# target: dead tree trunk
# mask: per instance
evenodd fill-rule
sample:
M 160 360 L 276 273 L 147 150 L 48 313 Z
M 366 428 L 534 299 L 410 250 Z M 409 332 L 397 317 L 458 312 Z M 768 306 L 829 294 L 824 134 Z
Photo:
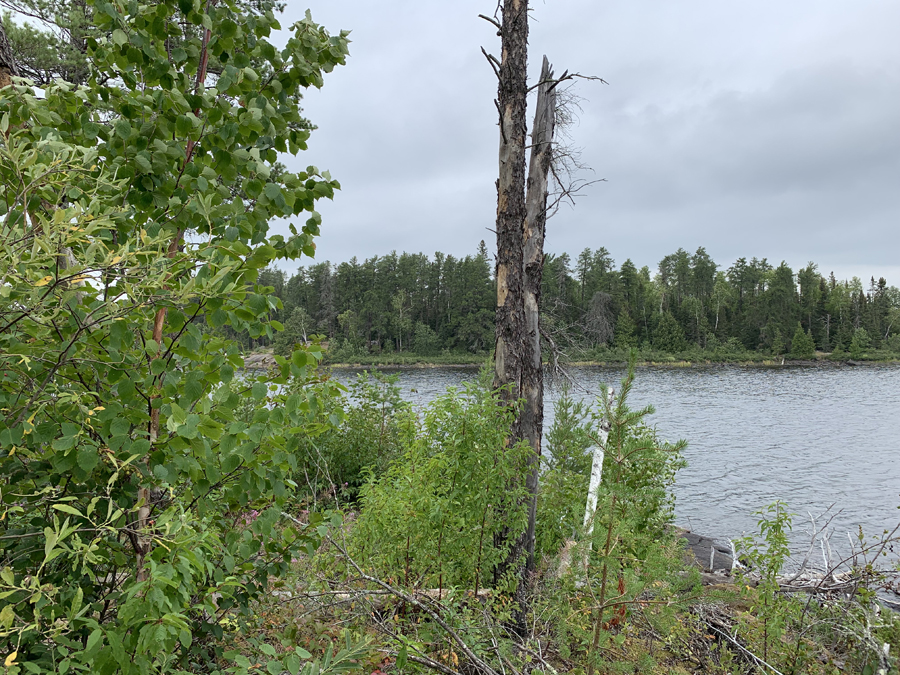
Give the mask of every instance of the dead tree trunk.
M 502 55 L 500 64 L 497 106 L 500 113 L 500 132 L 497 225 L 497 260 L 496 267 L 497 295 L 494 387 L 506 386 L 505 400 L 513 404 L 521 395 L 521 377 L 526 333 L 524 311 L 523 225 L 525 218 L 525 172 L 528 6 L 527 0 L 503 0 L 501 29 Z M 513 432 L 513 439 L 522 438 L 517 425 Z
M 496 232 L 497 236 L 496 280 L 497 284 L 496 333 L 494 361 L 494 388 L 503 387 L 502 402 L 515 407 L 523 391 L 522 386 L 523 365 L 527 357 L 527 346 L 524 301 L 523 228 L 526 213 L 525 190 L 528 0 L 504 0 L 500 28 L 502 55 L 498 72 L 499 79 L 497 105 L 500 116 L 499 176 L 497 183 L 498 199 Z M 508 555 L 492 572 L 495 584 L 520 561 L 525 550 L 525 533 L 506 530 L 498 536 L 495 546 L 511 545 Z M 507 448 L 522 439 L 522 415 L 516 415 L 507 444 Z
M 545 56 L 539 84 L 527 183 L 525 174 L 528 10 L 527 0 L 503 0 L 501 29 L 502 55 L 498 71 L 499 83 L 498 104 L 501 131 L 499 163 L 497 226 L 497 300 L 494 386 L 505 387 L 502 400 L 510 406 L 525 399 L 513 426 L 507 445 L 526 440 L 533 450 L 525 480 L 528 521 L 524 531 L 505 531 L 498 542 L 510 545 L 506 560 L 494 570 L 495 583 L 510 570 L 516 574 L 518 609 L 514 621 L 515 627 L 524 630 L 528 579 L 534 568 L 536 504 L 540 463 L 543 417 L 543 380 L 539 310 L 544 255 L 543 251 L 548 184 L 556 108 L 555 85 L 549 63 Z
M 548 188 L 548 177 L 551 163 L 556 105 L 555 83 L 548 59 L 544 55 L 539 84 L 532 135 L 532 143 L 526 197 L 526 216 L 523 229 L 524 305 L 526 329 L 526 357 L 523 361 L 522 393 L 525 403 L 521 415 L 522 436 L 528 441 L 534 452 L 530 460 L 531 464 L 526 483 L 529 496 L 528 526 L 525 535 L 526 564 L 525 569 L 526 578 L 533 572 L 535 565 L 534 555 L 536 520 L 536 508 L 542 440 L 544 383 L 543 378 L 540 324 L 540 301 L 544 254 L 544 242 Z

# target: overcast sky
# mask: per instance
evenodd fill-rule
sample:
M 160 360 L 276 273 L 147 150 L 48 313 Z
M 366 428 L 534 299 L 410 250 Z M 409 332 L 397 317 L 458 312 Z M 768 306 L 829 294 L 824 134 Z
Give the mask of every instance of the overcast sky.
M 567 70 L 603 77 L 609 84 L 581 81 L 575 91 L 583 98 L 580 118 L 570 131 L 572 143 L 582 149 L 582 161 L 593 169 L 581 178 L 606 180 L 587 189 L 574 208 L 564 207 L 548 224 L 547 251 L 576 255 L 584 248 L 607 247 L 619 265 L 627 258 L 654 270 L 661 257 L 682 247 L 692 252 L 701 245 L 726 269 L 737 257 L 766 257 L 776 265 L 783 259 L 796 269 L 811 260 L 840 277 L 884 275 L 892 285 L 900 285 L 900 8 L 898 0 L 683 0 L 677 3 L 649 0 L 531 2 L 530 69 L 533 79 L 545 53 L 559 72 Z M 285 27 L 311 7 L 313 18 L 333 32 L 352 30 L 349 62 L 327 77 L 323 90 L 308 93 L 304 112 L 319 128 L 292 168 L 314 164 L 329 171 L 343 184 L 333 203 L 319 203 L 324 222 L 316 258 L 335 262 L 398 251 L 472 254 L 481 238 L 493 249 L 498 137 L 495 78 L 479 47 L 499 55 L 497 31 L 476 15 L 494 13 L 492 0 L 389 0 L 288 0 Z

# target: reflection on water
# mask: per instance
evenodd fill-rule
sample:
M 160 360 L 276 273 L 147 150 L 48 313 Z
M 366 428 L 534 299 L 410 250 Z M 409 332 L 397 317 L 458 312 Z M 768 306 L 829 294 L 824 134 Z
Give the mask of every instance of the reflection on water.
M 675 490 L 679 523 L 704 534 L 725 539 L 756 531 L 754 511 L 777 498 L 787 502 L 795 514 L 795 540 L 801 541 L 808 510 L 817 515 L 833 504 L 843 511 L 832 522 L 841 541 L 846 542 L 846 531 L 856 532 L 859 525 L 871 536 L 900 522 L 900 367 L 883 366 L 819 368 L 811 367 L 760 368 L 752 367 L 639 368 L 631 397 L 632 408 L 652 404 L 657 411 L 650 419 L 665 440 L 687 439 L 687 467 L 679 473 Z M 477 376 L 477 368 L 384 369 L 398 375 L 404 398 L 420 404 L 430 401 L 450 387 Z M 572 393 L 579 398 L 594 398 L 604 382 L 617 384 L 624 374 L 624 368 L 584 367 L 572 370 L 579 388 Z M 552 404 L 559 392 L 551 389 L 547 394 L 546 424 L 552 422 Z M 355 370 L 339 369 L 334 376 L 345 382 L 355 376 Z

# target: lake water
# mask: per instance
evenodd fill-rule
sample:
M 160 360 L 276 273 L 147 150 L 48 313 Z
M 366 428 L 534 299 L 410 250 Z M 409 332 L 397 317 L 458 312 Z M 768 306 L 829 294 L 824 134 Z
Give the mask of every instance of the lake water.
M 840 512 L 833 521 L 835 547 L 847 549 L 847 532 L 856 533 L 860 524 L 867 535 L 877 534 L 900 523 L 900 367 L 892 364 L 860 367 L 745 367 L 639 368 L 630 400 L 631 408 L 653 405 L 657 411 L 649 419 L 664 440 L 687 439 L 685 457 L 689 465 L 679 473 L 675 489 L 677 522 L 693 531 L 724 540 L 756 531 L 754 511 L 777 499 L 784 500 L 796 515 L 793 539 L 798 547 L 807 540 L 808 510 L 817 516 L 833 504 Z M 419 404 L 427 403 L 450 387 L 475 378 L 477 369 L 444 367 L 421 369 L 383 369 L 398 376 L 404 398 Z M 577 385 L 574 397 L 594 400 L 603 382 L 617 386 L 625 368 L 581 367 L 571 370 Z M 552 420 L 552 404 L 560 392 L 550 388 L 546 398 L 546 425 Z M 359 371 L 342 369 L 334 371 L 338 379 L 348 381 Z

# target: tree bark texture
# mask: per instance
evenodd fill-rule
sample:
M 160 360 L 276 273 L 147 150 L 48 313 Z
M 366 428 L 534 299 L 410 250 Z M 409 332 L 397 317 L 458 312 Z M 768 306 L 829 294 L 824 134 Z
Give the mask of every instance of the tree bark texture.
M 505 405 L 517 405 L 522 392 L 523 365 L 526 358 L 526 329 L 524 307 L 523 227 L 525 219 L 525 167 L 527 72 L 528 0 L 504 0 L 502 9 L 501 40 L 501 61 L 498 74 L 499 79 L 497 105 L 500 116 L 499 176 L 497 183 L 498 198 L 496 232 L 497 237 L 496 281 L 497 285 L 496 332 L 494 363 L 494 388 L 504 387 L 502 400 Z M 524 551 L 525 533 L 505 531 L 495 543 L 499 545 L 513 540 L 509 556 L 493 570 L 494 583 L 498 583 L 510 568 L 519 561 Z M 517 414 L 506 446 L 511 446 L 523 438 L 521 426 L 522 416 Z
M 504 398 L 511 403 L 517 401 L 521 390 L 521 377 L 525 338 L 523 266 L 523 223 L 525 219 L 525 169 L 528 11 L 527 0 L 503 0 L 501 33 L 502 49 L 497 102 L 500 115 L 500 136 L 497 223 L 497 261 L 496 265 L 497 297 L 494 387 L 509 386 Z M 517 427 L 513 432 L 513 438 L 521 438 Z
M 525 574 L 529 576 L 535 567 L 534 553 L 536 522 L 536 509 L 542 442 L 544 384 L 543 379 L 540 324 L 540 301 L 544 254 L 544 242 L 548 188 L 548 178 L 552 157 L 552 145 L 555 123 L 556 93 L 551 66 L 544 55 L 538 90 L 532 134 L 532 142 L 526 196 L 526 214 L 523 230 L 524 309 L 526 330 L 525 357 L 522 363 L 521 395 L 525 400 L 520 423 L 522 435 L 533 449 L 526 485 L 529 496 L 529 517 L 525 540 L 526 561 Z

